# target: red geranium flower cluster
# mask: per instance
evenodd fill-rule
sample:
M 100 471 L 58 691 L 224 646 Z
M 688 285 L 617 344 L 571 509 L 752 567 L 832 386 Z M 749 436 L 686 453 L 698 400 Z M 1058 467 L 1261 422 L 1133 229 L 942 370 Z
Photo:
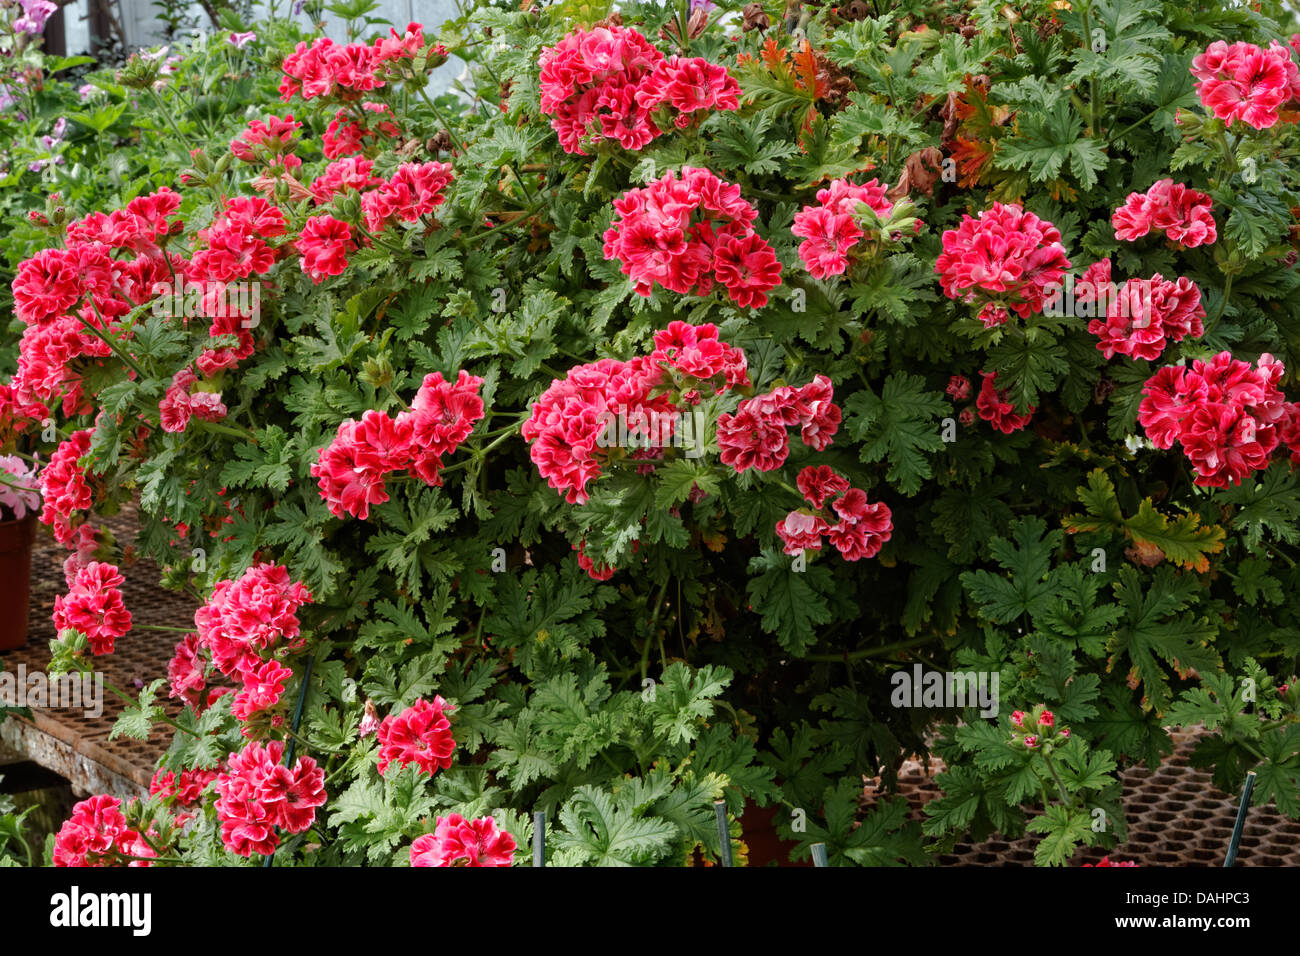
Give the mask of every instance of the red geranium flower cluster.
M 1154 183 L 1145 193 L 1132 192 L 1128 196 L 1124 204 L 1113 212 L 1111 221 L 1115 229 L 1115 238 L 1122 241 L 1135 241 L 1153 231 L 1164 232 L 1169 239 L 1190 248 L 1205 244 L 1213 244 L 1217 239 L 1217 228 L 1212 213 L 1213 199 L 1208 195 L 1167 178 Z
M 349 224 L 328 215 L 308 217 L 295 244 L 301 255 L 301 269 L 316 285 L 328 277 L 342 274 L 348 266 L 347 255 L 358 247 Z
M 66 587 L 71 588 L 75 581 L 77 573 L 91 562 L 99 549 L 99 543 L 96 531 L 88 522 L 77 526 L 68 545 L 71 552 L 65 560 L 63 567 Z
M 53 622 L 57 630 L 73 629 L 87 636 L 92 654 L 103 655 L 113 653 L 115 639 L 124 636 L 132 627 L 132 615 L 125 607 L 119 587 L 125 580 L 115 565 L 93 561 L 77 572 L 69 592 L 65 595 L 56 597 L 53 610 Z
M 679 175 L 671 171 L 643 188 L 633 188 L 614 201 L 617 217 L 604 235 L 604 258 L 620 260 L 622 273 L 632 278 L 637 294 L 649 297 L 655 283 L 675 293 L 707 295 L 716 281 L 726 287 L 732 301 L 743 308 L 760 308 L 767 303 L 766 293 L 780 283 L 781 264 L 770 246 L 753 231 L 757 210 L 741 196 L 740 186 L 726 183 L 707 170 L 685 166 Z
M 635 29 L 616 26 L 574 30 L 553 47 L 544 48 L 539 58 L 542 113 L 552 117 L 551 123 L 565 152 L 586 155 L 584 147 L 615 138 L 625 150 L 641 149 L 664 131 L 656 121 L 656 112 L 665 108 L 678 128 L 689 125 L 695 113 L 712 109 L 735 110 L 739 105 L 740 87 L 724 67 L 700 58 L 666 57 Z
M 594 581 L 608 581 L 618 569 L 614 566 L 602 564 L 598 566 L 585 551 L 586 544 L 585 539 L 578 544 L 572 546 L 577 553 L 577 560 L 579 565 Z
M 858 217 L 859 206 L 866 203 L 882 221 L 889 219 L 895 205 L 886 198 L 886 186 L 873 179 L 863 185 L 855 185 L 846 178 L 834 181 L 816 193 L 817 205 L 806 205 L 794 218 L 792 234 L 804 239 L 797 252 L 813 278 L 822 279 L 845 273 L 849 262 L 849 252 L 867 235 Z M 918 219 L 916 226 L 918 232 L 921 224 Z
M 230 142 L 231 153 L 242 162 L 260 164 L 270 168 L 277 168 L 285 172 L 292 172 L 302 166 L 302 160 L 292 153 L 294 134 L 303 125 L 290 114 L 282 118 L 269 115 L 266 121 L 252 120 L 240 135 Z
M 1033 751 L 1041 751 L 1048 755 L 1057 747 L 1066 743 L 1071 735 L 1068 727 L 1057 727 L 1055 715 L 1042 705 L 1038 705 L 1032 713 L 1016 710 L 1011 714 L 1012 734 L 1011 745 Z
M 223 843 L 230 852 L 246 857 L 255 854 L 270 855 L 279 843 L 278 827 L 288 833 L 300 833 L 310 828 L 315 819 L 316 808 L 325 803 L 324 772 L 310 756 L 299 757 L 291 768 L 283 763 L 284 742 L 272 741 L 264 746 L 257 742 L 250 743 L 238 754 L 230 754 L 225 771 L 217 777 L 215 806 Z
M 1196 89 L 1202 104 L 1229 127 L 1237 118 L 1256 129 L 1268 129 L 1282 119 L 1293 123 L 1296 118 L 1293 111 L 1285 117 L 1282 112 L 1289 102 L 1300 97 L 1300 71 L 1291 57 L 1289 48 L 1271 40 L 1268 50 L 1247 42 L 1226 43 L 1220 39 L 1192 60 L 1191 72 L 1197 78 Z
M 277 704 L 292 671 L 277 660 L 264 658 L 262 654 L 276 650 L 291 652 L 302 646 L 297 609 L 313 599 L 302 583 L 292 581 L 285 567 L 264 563 L 249 568 L 239 579 L 219 581 L 207 603 L 194 612 L 198 636 L 188 636 L 178 643 L 168 669 L 172 696 L 197 706 L 199 692 L 205 687 L 207 669 L 199 650 L 206 650 L 220 673 L 239 680 L 243 686 L 232 702 L 232 713 L 242 721 Z
M 30 398 L 26 401 L 18 395 L 12 384 L 0 383 L 0 442 L 5 442 L 11 433 L 15 434 L 26 430 L 30 425 L 41 422 L 48 414 L 48 409 L 44 404 Z
M 219 775 L 219 771 L 211 768 L 195 768 L 183 770 L 178 773 L 158 769 L 151 780 L 149 790 L 150 794 L 172 802 L 179 807 L 192 807 L 198 805 L 202 799 L 203 792 Z
M 376 409 L 365 412 L 360 421 L 349 419 L 341 424 L 333 441 L 321 450 L 309 473 L 317 479 L 321 494 L 335 516 L 351 515 L 362 520 L 368 519 L 370 506 L 388 501 L 384 480 L 389 473 L 406 469 L 432 487 L 441 485 L 442 456 L 454 453 L 472 432 L 475 424 L 485 416 L 485 406 L 478 392 L 484 380 L 461 369 L 455 382 L 447 382 L 439 372 L 427 375 L 415 397 L 410 410 L 391 417 Z
M 372 175 L 373 161 L 355 156 L 349 156 L 330 163 L 322 175 L 316 178 L 310 185 L 310 191 L 315 202 L 320 206 L 329 203 L 335 196 L 345 192 L 365 190 L 385 182 L 382 178 Z
M 65 821 L 55 839 L 52 860 L 55 867 L 89 867 L 119 865 L 123 861 L 117 854 L 129 857 L 156 857 L 156 853 L 141 837 L 138 831 L 130 828 L 121 810 L 121 800 L 102 793 L 75 804 L 70 818 Z M 149 866 L 148 860 L 131 860 L 129 866 Z
M 420 836 L 413 843 L 410 850 L 411 867 L 440 867 L 453 866 L 498 867 L 511 865 L 517 844 L 510 832 L 499 829 L 494 818 L 490 816 L 471 820 L 456 814 L 437 818 L 434 833 Z
M 957 229 L 945 231 L 942 236 L 943 251 L 934 264 L 944 293 L 950 298 L 968 303 L 983 302 L 979 317 L 987 328 L 1005 323 L 1013 311 L 1022 318 L 1041 311 L 1047 294 L 1045 287 L 1059 283 L 1070 265 L 1057 227 L 1014 204 L 995 203 L 991 208 L 974 217 L 966 215 Z
M 449 163 L 427 162 L 422 164 L 406 163 L 400 166 L 389 180 L 380 182 L 379 188 L 364 193 L 361 200 L 366 230 L 372 233 L 382 232 L 393 222 L 413 223 L 445 201 L 444 191 L 453 178 L 453 170 Z
M 997 377 L 996 373 L 983 373 L 981 388 L 976 398 L 976 405 L 980 418 L 991 423 L 995 429 L 1005 434 L 1009 434 L 1024 428 L 1031 420 L 1035 410 L 1032 405 L 1026 414 L 1020 415 L 1015 412 L 1015 405 L 1008 400 L 1006 392 L 997 389 L 995 383 Z
M 846 560 L 854 561 L 875 556 L 892 535 L 892 513 L 884 502 L 868 503 L 865 491 L 850 487 L 849 481 L 828 466 L 807 466 L 797 475 L 796 486 L 811 508 L 792 511 L 776 525 L 776 531 L 783 543 L 784 553 L 794 556 L 805 550 L 821 550 L 823 534 Z
M 1087 330 L 1100 338 L 1097 347 L 1109 359 L 1120 353 L 1138 359 L 1153 360 L 1159 357 L 1169 342 L 1177 343 L 1187 336 L 1200 337 L 1204 332 L 1202 320 L 1205 316 L 1199 288 L 1185 276 L 1170 282 L 1157 273 L 1147 280 L 1131 279 L 1116 290 L 1112 284 L 1110 259 L 1106 258 L 1089 267 L 1075 290 L 1079 302 L 1097 302 L 1099 312 L 1104 308 L 1106 318 L 1092 319 Z
M 152 299 L 156 284 L 172 284 L 174 272 L 183 274 L 189 263 L 164 251 L 162 245 L 183 224 L 170 218 L 180 206 L 180 195 L 166 188 L 130 201 L 125 208 L 107 215 L 96 212 L 67 226 L 65 248 L 44 249 L 19 265 L 11 285 L 16 315 L 27 325 L 20 342 L 17 370 L 11 382 L 11 403 L 42 419 L 47 405 L 61 397 L 64 414 L 70 417 L 90 411 L 81 384 L 81 368 L 73 366 L 79 358 L 100 359 L 111 356 L 111 348 L 94 330 L 123 340 L 129 333 L 118 324 L 133 308 Z M 114 250 L 124 253 L 124 258 L 113 258 Z
M 799 425 L 803 443 L 820 452 L 829 446 L 841 420 L 841 410 L 833 402 L 833 385 L 828 377 L 818 374 L 812 382 L 800 388 L 781 386 L 768 393 L 742 401 L 734 414 L 719 415 L 716 433 L 722 462 L 733 467 L 738 474 L 752 467 L 762 471 L 772 471 L 784 464 L 789 452 L 788 428 Z
M 1138 413 L 1138 421 L 1156 448 L 1169 449 L 1177 441 L 1194 467 L 1196 485 L 1223 488 L 1236 484 L 1253 471 L 1268 467 L 1268 460 L 1284 437 L 1290 437 L 1297 410 L 1276 387 L 1284 372 L 1283 365 L 1267 353 L 1261 355 L 1256 367 L 1235 359 L 1225 350 L 1208 362 L 1196 359 L 1191 366 L 1165 366 L 1147 381 Z
M 714 394 L 749 383 L 745 353 L 719 340 L 717 327 L 709 323 L 695 327 L 677 320 L 654 336 L 655 351 L 626 361 L 606 359 L 572 368 L 564 380 L 555 380 L 533 405 L 531 416 L 523 425 L 520 433 L 530 444 L 530 456 L 542 476 L 572 504 L 587 501 L 586 484 L 600 476 L 604 462 L 617 453 L 601 442 L 619 415 L 630 423 L 661 422 L 672 432 L 674 414 L 681 411 L 670 390 L 678 384 L 680 402 L 690 405 L 693 392 L 706 382 L 713 384 Z M 664 365 L 685 379 L 673 384 L 665 378 Z M 654 441 L 666 442 L 672 434 L 655 434 Z M 650 450 L 638 449 L 633 458 Z
M 193 390 L 199 379 L 187 366 L 176 373 L 159 406 L 161 426 L 164 431 L 175 433 L 185 431 L 192 416 L 209 421 L 219 421 L 227 416 L 227 408 L 221 400 L 221 393 Z
M 1110 861 L 1109 856 L 1104 856 L 1095 866 L 1098 867 L 1134 867 L 1139 866 L 1135 861 Z M 1085 863 L 1081 866 L 1087 868 L 1095 865 L 1090 863 Z
M 425 48 L 425 42 L 421 24 L 411 23 L 401 35 L 390 29 L 390 37 L 377 39 L 370 45 L 362 43 L 339 45 L 327 37 L 319 37 L 309 46 L 305 41 L 299 42 L 294 52 L 283 60 L 282 69 L 286 76 L 282 79 L 279 89 L 283 101 L 288 102 L 297 94 L 306 100 L 335 95 L 352 99 L 364 92 L 386 85 L 380 71 L 396 60 L 413 58 Z
M 414 704 L 396 715 L 391 714 L 382 721 L 377 731 L 379 747 L 378 768 L 382 775 L 393 761 L 403 767 L 413 763 L 423 772 L 432 775 L 440 769 L 450 769 L 455 743 L 446 714 L 452 709 L 440 695 L 430 702 L 418 698 Z
M 196 711 L 199 709 L 200 693 L 206 686 L 207 662 L 202 652 L 202 647 L 197 633 L 190 633 L 175 645 L 173 655 L 168 664 L 169 697 L 185 701 Z
M 86 474 L 79 465 L 79 460 L 89 454 L 94 429 L 84 429 L 75 432 L 58 445 L 49 462 L 39 474 L 40 491 L 43 504 L 40 521 L 51 527 L 56 540 L 68 547 L 75 547 L 73 520 L 75 512 L 89 509 L 92 504 L 91 490 L 86 480 Z
M 340 108 L 322 136 L 322 151 L 325 157 L 332 160 L 360 153 L 368 145 L 384 140 L 390 140 L 400 135 L 400 128 L 390 119 L 376 119 L 372 125 L 361 121 L 366 118 L 349 108 Z M 393 116 L 391 107 L 380 102 L 364 101 L 360 105 L 361 113 L 373 113 L 379 116 Z

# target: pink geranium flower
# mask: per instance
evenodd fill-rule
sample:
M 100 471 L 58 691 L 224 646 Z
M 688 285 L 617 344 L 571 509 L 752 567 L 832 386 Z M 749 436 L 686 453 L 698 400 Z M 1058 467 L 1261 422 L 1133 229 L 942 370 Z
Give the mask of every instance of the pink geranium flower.
M 996 203 L 976 217 L 965 216 L 957 229 L 944 231 L 942 238 L 943 249 L 935 265 L 944 294 L 953 299 L 995 307 L 981 312 L 986 324 L 996 324 L 996 319 L 1007 320 L 1007 309 L 1023 318 L 1042 311 L 1049 287 L 1060 283 L 1069 264 L 1057 227 L 1016 205 Z
M 119 587 L 125 580 L 115 565 L 94 561 L 77 571 L 72 587 L 66 595 L 56 597 L 53 612 L 53 622 L 57 630 L 74 629 L 87 636 L 93 655 L 112 654 L 116 639 L 125 635 L 132 627 L 132 615 L 125 607 Z
M 1291 57 L 1289 48 L 1273 40 L 1267 49 L 1245 42 L 1227 43 L 1221 40 L 1215 42 L 1193 59 L 1191 71 L 1197 80 L 1196 88 L 1202 104 L 1229 127 L 1238 119 L 1257 129 L 1268 129 L 1278 122 L 1281 108 L 1300 95 L 1300 71 Z
M 434 833 L 421 836 L 414 841 L 410 850 L 411 866 L 416 867 L 474 866 L 510 866 L 516 849 L 516 842 L 511 834 L 498 828 L 495 819 L 490 816 L 471 820 L 456 814 L 437 818 Z
M 432 775 L 440 769 L 448 769 L 452 764 L 455 743 L 446 714 L 450 708 L 446 701 L 438 696 L 431 702 L 420 699 L 400 713 L 386 717 L 379 726 L 377 737 L 380 746 L 378 766 L 381 775 L 393 761 L 402 766 L 414 763 L 422 772 Z

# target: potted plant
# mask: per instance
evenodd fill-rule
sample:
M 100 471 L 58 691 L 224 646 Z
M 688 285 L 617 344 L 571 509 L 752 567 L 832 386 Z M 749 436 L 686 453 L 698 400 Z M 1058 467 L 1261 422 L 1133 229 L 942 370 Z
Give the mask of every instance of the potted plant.
M 35 467 L 16 455 L 0 455 L 0 581 L 4 581 L 4 593 L 0 603 L 0 651 L 14 650 L 26 644 L 30 585 L 31 558 L 40 499 L 35 483 Z

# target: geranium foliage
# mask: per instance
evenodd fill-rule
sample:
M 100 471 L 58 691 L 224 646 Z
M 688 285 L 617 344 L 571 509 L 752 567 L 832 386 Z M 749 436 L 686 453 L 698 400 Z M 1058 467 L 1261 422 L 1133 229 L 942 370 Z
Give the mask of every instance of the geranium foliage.
M 1171 753 L 1170 726 L 1206 726 L 1197 754 L 1227 790 L 1256 769 L 1261 797 L 1300 814 L 1300 620 L 1288 594 L 1299 588 L 1300 326 L 1297 39 L 1280 4 L 1199 9 L 1154 0 L 798 6 L 566 3 L 478 6 L 434 32 L 414 24 L 335 43 L 283 19 L 131 61 L 92 78 L 95 102 L 70 118 L 110 152 L 11 170 L 12 331 L 12 375 L 0 391 L 0 439 L 41 462 L 42 521 L 69 551 L 54 667 L 85 668 L 137 634 L 117 587 L 128 546 L 156 561 L 197 610 L 167 672 L 133 699 L 117 730 L 144 736 L 169 697 L 183 707 L 148 801 L 82 803 L 57 840 L 56 862 L 505 865 L 526 859 L 536 810 L 545 810 L 554 864 L 671 865 L 720 854 L 713 802 L 725 800 L 737 842 L 745 808 L 780 803 L 776 825 L 802 858 L 820 841 L 836 864 L 920 863 L 966 836 L 1036 834 L 1041 864 L 1066 864 L 1081 844 L 1114 848 L 1126 837 L 1118 769 Z M 916 666 L 996 679 L 996 707 L 897 697 L 896 677 Z M 947 763 L 923 821 L 887 795 L 860 807 L 864 776 L 887 792 L 903 755 L 934 752 Z M 126 145 L 121 116 L 155 133 L 127 149 L 137 174 L 108 191 L 90 175 Z M 142 524 L 136 542 L 115 541 L 100 518 L 136 501 Z M 461 93 L 431 94 L 427 79 L 453 55 L 467 63 Z M 29 93 L 28 143 L 66 90 Z M 357 0 L 330 9 L 355 26 L 368 10 Z

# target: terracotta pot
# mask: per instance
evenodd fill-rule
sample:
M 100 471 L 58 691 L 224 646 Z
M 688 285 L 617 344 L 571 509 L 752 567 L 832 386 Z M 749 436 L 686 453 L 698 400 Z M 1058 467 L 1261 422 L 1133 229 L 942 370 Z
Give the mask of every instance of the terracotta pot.
M 811 865 L 804 863 L 791 863 L 789 854 L 798 846 L 797 842 L 781 840 L 776 829 L 778 811 L 785 809 L 779 804 L 763 808 L 747 800 L 741 820 L 744 841 L 748 850 L 747 865 L 752 867 L 775 865 L 783 867 Z
M 14 650 L 26 644 L 30 591 L 30 579 L 32 552 L 35 539 L 37 516 L 33 513 L 21 519 L 0 521 L 0 651 Z

